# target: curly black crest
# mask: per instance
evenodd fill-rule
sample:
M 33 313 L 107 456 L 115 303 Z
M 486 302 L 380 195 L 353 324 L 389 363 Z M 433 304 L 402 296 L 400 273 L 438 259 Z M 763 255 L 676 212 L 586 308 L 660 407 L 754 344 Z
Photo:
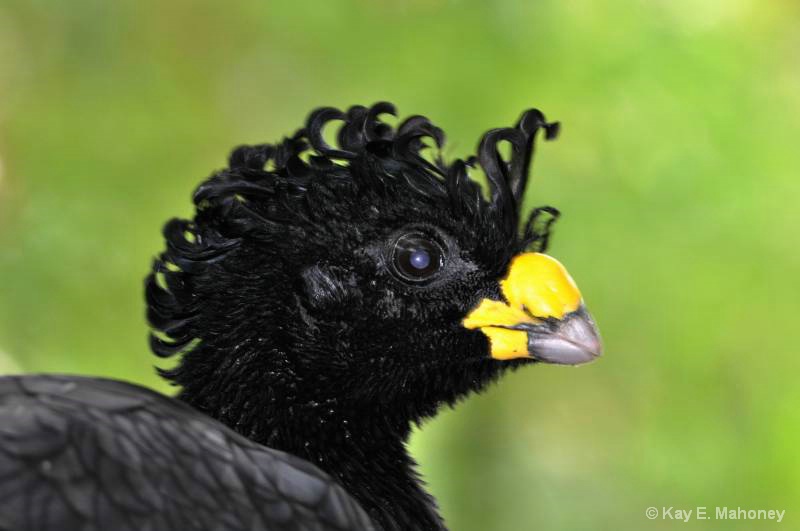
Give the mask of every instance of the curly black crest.
M 492 129 L 482 137 L 475 156 L 446 163 L 439 154 L 446 140 L 443 131 L 421 115 L 411 116 L 393 127 L 381 119 L 386 115 L 397 115 L 394 105 L 382 101 L 370 107 L 354 106 L 344 112 L 334 108 L 319 108 L 309 115 L 305 127 L 279 143 L 237 147 L 229 157 L 229 166 L 200 185 L 193 196 L 197 211 L 194 221 L 173 219 L 163 228 L 167 248 L 156 261 L 147 282 L 148 318 L 161 337 L 151 335 L 151 347 L 158 356 L 167 357 L 186 349 L 198 335 L 192 323 L 202 304 L 190 279 L 237 247 L 241 238 L 252 236 L 258 227 L 272 226 L 290 238 L 296 235 L 291 228 L 301 220 L 319 225 L 321 230 L 336 230 L 336 220 L 370 215 L 369 199 L 405 201 L 411 191 L 448 207 L 452 216 L 473 220 L 483 226 L 491 225 L 510 253 L 529 248 L 542 252 L 547 248 L 551 227 L 560 212 L 548 206 L 533 209 L 521 224 L 523 201 L 538 133 L 548 140 L 558 136 L 559 123 L 547 121 L 540 111 L 533 109 L 524 112 L 514 127 Z M 334 147 L 323 138 L 323 129 L 332 121 L 342 121 Z M 469 174 L 479 166 L 489 184 L 489 197 L 485 197 L 479 184 Z M 348 211 L 342 196 L 365 198 L 351 203 Z M 501 155 L 501 145 L 508 144 L 508 157 Z M 319 186 L 322 181 L 332 185 Z

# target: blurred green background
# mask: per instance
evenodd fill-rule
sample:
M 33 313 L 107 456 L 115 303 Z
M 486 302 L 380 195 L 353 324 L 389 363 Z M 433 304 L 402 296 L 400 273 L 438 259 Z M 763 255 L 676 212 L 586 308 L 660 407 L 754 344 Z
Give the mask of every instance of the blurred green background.
M 61 371 L 116 376 L 168 390 L 157 378 L 146 346 L 141 281 L 161 243 L 160 226 L 169 216 L 190 214 L 189 192 L 213 170 L 224 165 L 229 148 L 240 143 L 270 141 L 295 130 L 312 107 L 393 100 L 403 114 L 426 113 L 449 133 L 448 155 L 468 155 L 485 129 L 512 123 L 524 107 L 536 106 L 564 124 L 562 138 L 541 148 L 529 204 L 554 204 L 563 210 L 551 250 L 575 275 L 604 333 L 606 357 L 583 368 L 543 367 L 522 371 L 428 424 L 413 440 L 413 451 L 453 530 L 773 529 L 775 522 L 692 521 L 686 524 L 644 517 L 647 506 L 785 508 L 784 529 L 800 529 L 800 397 L 797 328 L 800 317 L 800 61 L 800 4 L 792 0 L 458 1 L 195 2 L 13 1 L 0 3 L 0 371 Z

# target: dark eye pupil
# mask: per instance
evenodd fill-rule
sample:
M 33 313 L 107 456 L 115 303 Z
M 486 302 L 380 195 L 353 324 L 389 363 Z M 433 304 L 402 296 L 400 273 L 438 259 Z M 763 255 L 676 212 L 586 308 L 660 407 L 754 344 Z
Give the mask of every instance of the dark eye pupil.
M 434 240 L 422 233 L 409 233 L 400 237 L 395 241 L 392 253 L 392 264 L 395 271 L 404 281 L 417 282 L 429 280 L 439 272 L 443 265 L 443 252 L 441 246 Z
M 429 266 L 430 262 L 430 257 L 429 253 L 423 250 L 418 250 L 411 253 L 410 259 L 410 263 L 414 268 L 418 269 L 423 270 Z

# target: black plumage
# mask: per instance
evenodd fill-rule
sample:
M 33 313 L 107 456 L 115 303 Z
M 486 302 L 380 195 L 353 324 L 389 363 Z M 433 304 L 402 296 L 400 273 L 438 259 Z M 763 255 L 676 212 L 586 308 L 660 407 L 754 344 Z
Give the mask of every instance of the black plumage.
M 483 388 L 508 369 L 534 362 L 535 356 L 498 359 L 486 335 L 463 324 L 466 315 L 483 300 L 503 301 L 499 282 L 518 253 L 545 250 L 557 211 L 549 206 L 523 213 L 522 204 L 537 133 L 553 139 L 559 129 L 537 110 L 526 111 L 515 127 L 490 130 L 481 140 L 476 157 L 446 163 L 437 153 L 444 143 L 444 133 L 422 116 L 412 116 L 393 128 L 382 118 L 396 109 L 381 102 L 369 108 L 319 109 L 310 115 L 305 128 L 279 143 L 240 147 L 231 154 L 228 167 L 201 184 L 194 194 L 196 212 L 192 220 L 172 219 L 164 228 L 166 250 L 156 259 L 145 286 L 153 352 L 161 357 L 179 356 L 179 363 L 161 374 L 179 387 L 178 402 L 126 384 L 107 381 L 43 376 L 6 379 L 2 384 L 0 458 L 0 488 L 14 490 L 27 508 L 36 503 L 52 508 L 47 518 L 102 528 L 115 518 L 132 528 L 145 529 L 135 519 L 142 510 L 152 529 L 267 529 L 368 528 L 360 509 L 335 483 L 358 501 L 379 529 L 444 529 L 433 500 L 423 489 L 405 446 L 412 425 L 434 415 L 439 407 Z M 517 327 L 532 338 L 555 334 L 557 320 L 546 316 Z M 18 527 L 18 514 L 0 507 L 0 529 L 62 529 L 71 527 Z M 333 147 L 326 140 L 322 130 L 332 121 L 342 122 Z M 489 185 L 487 196 L 469 173 L 482 168 Z M 288 506 L 292 523 L 277 523 L 286 514 L 271 503 L 276 498 Z M 331 498 L 337 500 L 338 517 L 320 513 Z M 307 478 L 288 480 L 294 490 L 280 490 L 286 475 Z M 73 480 L 89 490 L 66 493 Z M 226 477 L 243 488 L 227 492 Z M 592 323 L 581 309 L 578 322 Z M 50 459 L 54 450 L 67 457 Z
M 112 380 L 51 375 L 1 377 L 0 381 L 0 530 L 133 530 L 329 530 L 372 529 L 368 516 L 346 492 L 318 468 L 291 455 L 256 444 L 183 403 L 132 384 Z

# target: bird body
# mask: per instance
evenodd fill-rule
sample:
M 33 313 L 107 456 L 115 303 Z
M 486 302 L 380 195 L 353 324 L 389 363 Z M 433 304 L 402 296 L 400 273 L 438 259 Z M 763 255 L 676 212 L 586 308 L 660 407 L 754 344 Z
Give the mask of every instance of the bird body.
M 258 445 L 183 403 L 133 384 L 105 379 L 55 375 L 29 375 L 0 377 L 0 528 L 4 530 L 201 530 L 242 530 L 371 529 L 372 524 L 364 511 L 334 480 L 311 463 L 285 453 Z
M 522 205 L 537 133 L 553 139 L 559 128 L 536 110 L 526 111 L 514 127 L 489 130 L 480 142 L 476 157 L 446 163 L 426 145 L 442 148 L 444 133 L 423 116 L 412 116 L 393 128 L 381 118 L 396 111 L 388 102 L 372 106 L 315 110 L 297 133 L 279 143 L 240 147 L 233 152 L 227 166 L 200 185 L 194 195 L 195 217 L 168 221 L 164 229 L 165 245 L 145 283 L 153 353 L 179 362 L 160 374 L 180 388 L 176 400 L 108 380 L 45 376 L 6 378 L 0 384 L 0 490 L 16 492 L 21 507 L 43 507 L 40 518 L 0 507 L 0 529 L 93 529 L 118 521 L 136 530 L 141 513 L 152 529 L 339 529 L 444 530 L 434 499 L 425 492 L 405 447 L 412 427 L 435 415 L 438 409 L 484 388 L 507 371 L 538 362 L 580 364 L 600 355 L 599 335 L 574 282 L 562 265 L 544 253 L 558 210 L 543 206 L 525 214 Z M 324 139 L 323 129 L 331 122 L 341 122 L 334 147 Z M 480 166 L 490 186 L 487 197 L 469 173 Z M 89 490 L 65 495 L 74 480 Z M 509 144 L 510 157 L 502 157 L 498 145 Z

